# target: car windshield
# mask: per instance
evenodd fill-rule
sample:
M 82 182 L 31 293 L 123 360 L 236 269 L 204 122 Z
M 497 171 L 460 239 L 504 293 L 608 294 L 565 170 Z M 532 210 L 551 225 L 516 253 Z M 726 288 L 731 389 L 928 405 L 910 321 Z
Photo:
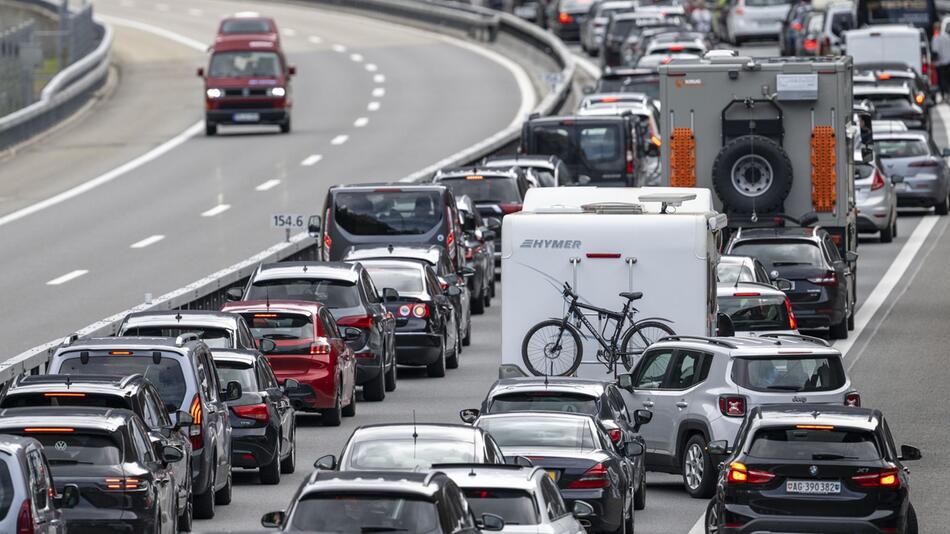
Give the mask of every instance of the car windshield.
M 659 78 L 651 77 L 630 77 L 626 78 L 610 78 L 601 80 L 596 90 L 601 92 L 639 93 L 646 94 L 651 100 L 655 100 L 659 98 Z
M 885 140 L 876 140 L 874 143 L 877 154 L 882 158 L 894 158 L 917 157 L 930 155 L 927 144 L 923 139 L 887 139 Z
M 788 330 L 792 329 L 784 296 L 733 296 L 718 298 L 719 311 L 730 317 L 736 331 L 755 331 Z
M 528 447 L 581 449 L 590 450 L 595 448 L 594 438 L 586 419 L 568 419 L 549 417 L 526 416 L 524 417 L 500 417 L 483 419 L 477 422 L 479 427 L 491 434 L 500 447 Z
M 332 495 L 315 493 L 307 494 L 295 504 L 289 523 L 289 530 L 310 532 L 355 534 L 393 532 L 412 534 L 441 534 L 438 509 L 434 503 L 411 496 L 392 494 L 342 494 L 335 491 Z
M 488 203 L 522 203 L 522 198 L 516 182 L 513 178 L 500 178 L 484 177 L 480 175 L 470 175 L 472 176 L 446 178 L 440 179 L 439 183 L 448 186 L 452 191 L 456 198 L 467 195 L 475 202 Z
M 731 375 L 734 382 L 741 387 L 758 391 L 777 391 L 810 392 L 832 391 L 844 387 L 846 379 L 840 358 L 831 356 L 812 356 L 796 357 L 781 356 L 775 357 L 735 358 Z
M 234 52 L 222 52 L 216 53 L 212 56 L 208 75 L 213 78 L 269 77 L 280 77 L 282 68 L 279 56 L 275 52 L 255 51 L 238 51 Z
M 365 440 L 354 443 L 348 455 L 348 469 L 357 470 L 402 470 L 427 469 L 434 463 L 469 463 L 474 461 L 473 443 L 466 441 L 419 438 L 415 440 L 409 439 Z
M 493 398 L 488 413 L 499 413 L 521 411 L 548 411 L 589 414 L 595 416 L 598 412 L 598 405 L 595 397 L 587 395 L 552 391 L 528 391 L 499 395 Z
M 78 355 L 65 360 L 56 372 L 60 374 L 91 375 L 109 375 L 126 376 L 134 374 L 142 374 L 154 384 L 170 413 L 184 408 L 184 399 L 187 388 L 181 364 L 179 360 L 164 353 L 159 363 L 154 362 L 151 350 L 146 353 L 131 355 L 112 355 L 107 353 L 91 354 L 85 365 Z
M 799 265 L 806 265 L 819 267 L 824 265 L 821 250 L 815 242 L 802 240 L 764 240 L 762 241 L 741 241 L 729 252 L 732 254 L 752 257 L 757 259 L 767 267 L 777 267 Z
M 25 431 L 22 435 L 37 439 L 43 445 L 49 464 L 54 468 L 58 465 L 116 465 L 122 463 L 123 457 L 120 446 L 111 436 L 105 434 L 86 432 L 75 428 L 68 432 L 46 432 L 38 433 Z M 55 423 L 49 423 L 44 422 L 43 427 L 55 427 Z
M 142 326 L 128 328 L 122 331 L 120 335 L 125 336 L 166 337 L 176 338 L 181 335 L 187 333 L 194 333 L 211 348 L 233 348 L 231 334 L 227 329 L 217 328 L 166 326 Z
M 734 284 L 737 282 L 746 282 L 755 281 L 754 275 L 750 269 L 743 264 L 735 263 L 719 263 L 717 267 L 717 281 L 724 284 Z
M 837 428 L 831 425 L 809 424 L 796 427 L 767 428 L 758 430 L 753 438 L 748 455 L 756 458 L 788 460 L 801 460 L 808 461 L 826 459 L 830 460 L 839 459 L 872 461 L 882 459 L 873 433 L 858 429 Z M 802 426 L 821 427 L 823 428 L 798 428 Z
M 129 398 L 118 394 L 113 395 L 90 393 L 78 393 L 74 390 L 66 392 L 55 392 L 17 393 L 13 391 L 4 396 L 0 408 L 10 408 L 44 406 L 88 406 L 95 407 L 131 409 Z
M 269 301 L 282 300 L 289 300 L 319 302 L 330 308 L 345 308 L 359 306 L 361 302 L 358 289 L 353 281 L 312 278 L 282 278 L 280 279 L 254 281 L 248 292 L 247 300 Z
M 424 291 L 423 282 L 423 275 L 421 270 L 417 268 L 388 266 L 377 266 L 364 262 L 364 266 L 371 276 L 374 285 L 378 288 L 390 288 L 394 289 L 399 293 L 420 293 Z
M 309 352 L 314 336 L 314 326 L 310 316 L 296 313 L 258 312 L 241 314 L 246 320 L 255 339 L 270 339 L 275 342 L 276 348 L 270 352 L 269 356 L 283 353 L 288 354 L 298 354 L 302 351 Z
M 232 381 L 240 383 L 243 392 L 255 392 L 260 391 L 253 366 L 240 362 L 219 360 L 215 359 L 215 365 L 220 384 L 227 384 Z
M 506 525 L 535 525 L 539 523 L 538 508 L 532 495 L 522 490 L 491 488 L 463 488 L 464 495 L 475 517 L 480 517 L 486 513 L 500 516 L 504 519 Z
M 363 236 L 376 235 L 417 235 L 427 233 L 443 221 L 443 211 L 440 193 L 436 191 L 396 191 L 380 192 L 337 192 L 334 198 L 334 212 L 333 219 L 338 226 L 351 234 Z
M 618 163 L 623 164 L 622 135 L 618 124 L 576 125 L 553 124 L 534 126 L 535 153 L 556 155 L 569 165 L 579 166 L 587 169 L 605 171 L 615 171 Z
M 271 33 L 271 29 L 270 25 L 267 21 L 256 19 L 238 19 L 236 20 L 227 20 L 221 25 L 220 33 L 225 34 L 248 34 Z

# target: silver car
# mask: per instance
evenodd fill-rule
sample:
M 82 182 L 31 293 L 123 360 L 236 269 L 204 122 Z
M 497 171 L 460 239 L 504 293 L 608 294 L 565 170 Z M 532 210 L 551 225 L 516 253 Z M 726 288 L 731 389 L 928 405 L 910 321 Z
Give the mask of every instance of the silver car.
M 735 334 L 753 336 L 764 334 L 798 334 L 797 324 L 790 301 L 785 293 L 768 283 L 744 282 L 736 282 L 729 284 L 717 284 L 717 301 L 719 313 L 724 314 L 731 319 Z
M 855 177 L 856 206 L 858 211 L 857 223 L 858 231 L 864 233 L 872 233 L 879 232 L 881 242 L 890 243 L 897 234 L 897 196 L 895 190 L 895 185 L 892 180 L 886 177 L 877 164 L 854 161 Z
M 609 18 L 612 13 L 630 12 L 636 9 L 638 2 L 630 0 L 610 0 L 596 3 L 592 6 L 587 18 L 580 28 L 580 40 L 582 49 L 593 57 L 598 55 L 603 42 Z
M 556 485 L 546 471 L 539 467 L 522 467 L 514 465 L 477 465 L 463 466 L 448 464 L 444 466 L 437 465 L 433 468 L 446 474 L 459 486 L 475 516 L 480 517 L 486 513 L 501 516 L 505 521 L 505 526 L 500 532 L 507 534 L 586 534 L 585 526 L 591 525 L 587 519 L 594 512 L 590 505 L 582 501 L 574 501 L 573 510 L 567 508 Z
M 875 151 L 883 163 L 883 170 L 895 185 L 898 206 L 919 207 L 934 207 L 937 215 L 947 215 L 950 210 L 950 172 L 945 158 L 950 157 L 948 149 L 939 150 L 926 132 L 916 131 L 874 134 Z
M 74 485 L 66 485 L 62 495 L 57 495 L 54 483 L 42 445 L 35 439 L 10 435 L 0 435 L 0 493 L 3 497 L 0 501 L 0 532 L 7 533 L 30 532 L 36 534 L 65 534 L 67 529 L 61 508 L 71 508 L 79 502 L 79 488 Z
M 732 0 L 725 16 L 725 24 L 721 26 L 727 35 L 721 36 L 736 45 L 753 38 L 777 38 L 781 31 L 782 24 L 786 17 L 791 4 L 790 0 Z

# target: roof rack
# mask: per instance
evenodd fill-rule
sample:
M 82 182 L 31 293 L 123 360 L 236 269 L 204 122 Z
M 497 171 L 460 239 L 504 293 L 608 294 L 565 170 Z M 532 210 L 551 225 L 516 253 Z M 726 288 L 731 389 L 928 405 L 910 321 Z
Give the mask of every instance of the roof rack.
M 732 349 L 739 349 L 737 344 L 717 338 L 696 336 L 680 335 L 674 335 L 661 338 L 656 342 L 673 341 L 690 341 L 703 342 Z
M 191 341 L 200 341 L 199 337 L 196 333 L 192 332 L 187 332 L 176 337 L 175 344 L 178 347 L 183 347 L 187 343 Z
M 767 333 L 757 336 L 761 338 L 774 338 L 779 339 L 784 338 L 797 339 L 803 341 L 808 342 L 826 347 L 831 347 L 830 343 L 823 339 L 817 337 L 800 334 L 782 333 Z
M 79 334 L 74 332 L 65 337 L 61 343 L 60 347 L 65 347 L 69 346 L 73 343 L 79 339 Z

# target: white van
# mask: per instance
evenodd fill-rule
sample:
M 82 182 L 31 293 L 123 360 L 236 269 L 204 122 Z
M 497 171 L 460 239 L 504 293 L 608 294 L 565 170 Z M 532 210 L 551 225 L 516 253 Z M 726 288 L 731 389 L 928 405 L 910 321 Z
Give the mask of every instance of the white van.
M 930 79 L 933 66 L 930 57 L 929 44 L 923 30 L 914 27 L 901 25 L 875 25 L 869 27 L 843 32 L 844 53 L 853 57 L 853 64 L 857 66 L 863 64 L 900 63 L 908 65 L 924 77 Z
M 523 343 L 534 326 L 547 319 L 562 319 L 570 306 L 562 293 L 567 282 L 583 303 L 620 313 L 627 299 L 618 295 L 622 292 L 642 292 L 642 297 L 631 304 L 640 311 L 633 318 L 638 321 L 649 320 L 666 326 L 677 335 L 713 336 L 716 324 L 716 278 L 720 232 L 726 225 L 726 216 L 715 212 L 709 189 L 655 187 L 641 188 L 562 187 L 529 189 L 522 211 L 504 218 L 502 236 L 502 292 L 502 376 L 533 373 L 523 357 Z M 580 324 L 582 360 L 574 375 L 589 378 L 604 378 L 615 373 L 597 359 L 600 342 Z M 603 315 L 586 310 L 585 316 L 609 343 L 615 321 L 605 321 Z

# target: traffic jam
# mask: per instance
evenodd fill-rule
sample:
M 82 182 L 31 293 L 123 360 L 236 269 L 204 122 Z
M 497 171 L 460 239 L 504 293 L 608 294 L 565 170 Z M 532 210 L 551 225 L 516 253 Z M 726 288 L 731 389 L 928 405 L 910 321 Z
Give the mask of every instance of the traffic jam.
M 937 19 L 932 0 L 896 7 L 881 1 L 730 0 L 726 1 L 517 0 L 496 5 L 553 33 L 602 72 L 566 115 L 525 117 L 518 147 L 462 168 L 442 168 L 427 182 L 333 185 L 305 224 L 318 259 L 261 263 L 249 278 L 227 288 L 223 306 L 129 313 L 111 337 L 63 336 L 43 374 L 23 374 L 3 387 L 0 401 L 0 533 L 216 532 L 212 518 L 228 514 L 237 472 L 256 471 L 262 492 L 299 470 L 310 473 L 281 510 L 265 510 L 247 532 L 633 534 L 637 515 L 650 508 L 647 472 L 674 475 L 687 496 L 705 503 L 701 531 L 708 533 L 918 533 L 909 466 L 926 454 L 891 431 L 887 415 L 854 384 L 839 343 L 854 335 L 860 252 L 895 240 L 904 207 L 950 213 L 950 151 L 933 140 L 935 108 L 950 92 L 950 21 Z M 202 68 L 206 136 L 261 123 L 291 135 L 296 68 L 287 60 L 276 20 L 254 12 L 223 19 Z M 501 309 L 501 332 L 493 332 L 499 379 L 484 385 L 481 405 L 457 405 L 458 420 L 435 422 L 408 412 L 386 423 L 356 426 L 340 451 L 297 437 L 299 415 L 331 428 L 397 396 L 400 372 L 415 367 L 421 380 L 454 380 L 481 316 L 493 305 Z M 779 57 L 750 57 L 739 45 L 778 39 Z M 298 449 L 321 453 L 314 465 L 297 465 Z

